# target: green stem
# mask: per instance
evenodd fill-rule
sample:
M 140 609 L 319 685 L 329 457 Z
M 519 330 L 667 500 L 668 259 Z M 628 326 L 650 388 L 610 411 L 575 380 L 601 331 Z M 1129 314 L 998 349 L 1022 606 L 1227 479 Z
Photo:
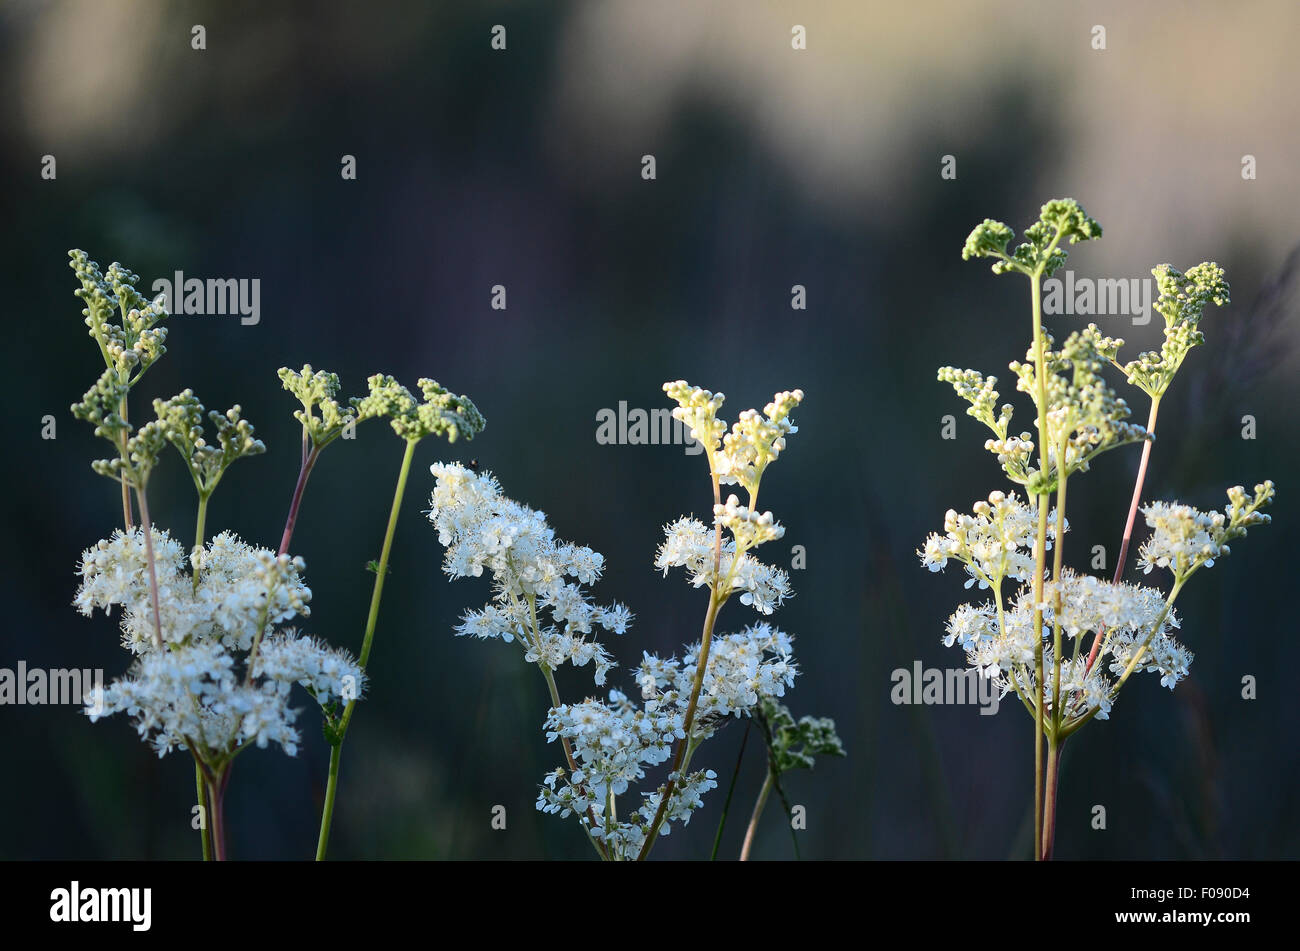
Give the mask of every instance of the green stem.
M 121 482 L 124 530 L 129 532 L 133 528 L 134 522 L 131 503 L 130 488 L 126 482 Z M 123 462 L 129 464 L 129 454 L 127 446 L 128 438 L 126 430 L 123 430 L 120 435 L 120 454 Z M 120 399 L 119 410 L 119 415 L 123 422 L 127 422 L 128 403 L 125 395 Z
M 738 779 L 752 721 L 746 723 L 746 729 L 743 735 L 734 770 L 729 785 L 710 856 L 710 861 L 715 861 L 718 853 L 723 832 Z
M 197 594 L 200 578 L 198 560 L 201 555 L 205 539 L 205 527 L 209 495 L 200 493 L 198 506 L 192 564 L 193 571 L 192 584 L 192 591 Z
M 136 487 L 136 494 L 141 516 L 141 526 L 144 538 L 147 562 L 149 573 L 151 602 L 154 621 L 154 637 L 155 647 L 161 649 L 164 645 L 161 627 L 159 592 L 157 580 L 155 552 L 152 542 L 151 523 L 145 490 L 141 487 Z
M 770 793 L 773 787 L 773 774 L 770 768 L 758 795 L 745 836 L 739 858 L 740 861 L 748 861 L 749 859 L 758 823 Z
M 684 776 L 685 768 L 694 749 L 692 734 L 695 714 L 709 657 L 713 632 L 719 610 L 729 591 L 730 580 L 743 554 L 738 544 L 725 585 L 721 583 L 721 523 L 715 521 L 715 534 L 713 550 L 713 569 L 709 603 L 703 626 L 700 651 L 690 697 L 683 721 L 684 738 L 679 740 L 661 800 L 637 859 L 641 861 L 645 860 L 656 840 L 670 801 L 677 784 L 673 776 Z M 708 455 L 715 506 L 721 504 L 719 478 L 712 450 Z M 756 501 L 756 490 L 751 495 L 751 508 Z
M 341 741 L 331 747 L 327 787 L 316 854 L 316 861 L 324 861 L 327 852 L 329 836 L 334 810 L 341 753 Z
M 1063 626 L 1061 622 L 1062 603 L 1061 578 L 1063 570 L 1063 534 L 1066 500 L 1067 473 L 1064 463 L 1065 438 L 1062 437 L 1058 458 L 1058 486 L 1054 543 L 1055 547 L 1054 556 L 1053 579 L 1056 585 L 1056 594 L 1054 599 L 1053 686 L 1052 715 L 1054 732 L 1063 720 L 1060 701 L 1060 686 L 1062 662 L 1062 648 Z
M 368 662 L 375 632 L 394 537 L 411 465 L 418 440 L 408 439 L 400 468 L 375 579 L 359 661 L 360 669 L 365 670 Z M 341 719 L 331 754 L 330 772 L 326 790 L 317 850 L 317 861 L 323 860 L 327 849 L 337 790 L 339 763 L 342 745 L 346 736 L 357 700 L 353 699 L 348 702 Z M 291 514 L 291 522 L 286 528 L 286 536 L 292 532 L 292 517 L 296 512 L 296 508 Z M 304 467 L 304 473 L 310 471 L 310 465 Z M 302 498 L 299 490 L 295 495 L 296 499 Z M 305 479 L 300 477 L 300 488 Z
M 596 826 L 596 819 L 593 808 L 589 807 L 587 813 L 589 826 L 586 830 L 589 842 L 602 860 L 609 860 L 613 858 L 609 851 L 592 834 Z M 557 708 L 562 704 L 552 670 L 540 659 L 537 664 L 545 679 L 550 696 L 552 709 Z M 562 736 L 561 742 L 571 776 L 578 768 L 572 749 L 571 742 L 568 737 Z M 532 615 L 532 622 L 535 635 L 540 639 L 540 633 L 537 629 L 537 624 L 534 599 L 530 598 L 529 602 Z M 613 828 L 612 817 L 607 803 L 606 821 L 601 826 L 607 832 Z
M 202 767 L 196 758 L 195 765 L 195 781 L 202 824 L 199 830 L 201 839 L 202 857 L 205 862 L 212 860 L 212 844 L 209 825 L 209 806 L 206 786 Z
M 1038 525 L 1034 551 L 1035 567 L 1033 578 L 1035 650 L 1035 822 L 1035 842 L 1041 841 L 1043 825 L 1043 786 L 1044 680 L 1042 635 L 1043 629 L 1042 598 L 1046 557 L 1046 542 L 1050 494 L 1035 493 L 1039 511 Z M 1038 404 L 1037 425 L 1040 460 L 1040 480 L 1046 481 L 1048 473 L 1046 369 L 1042 325 L 1041 283 L 1041 267 L 1030 274 Z M 1039 858 L 1039 849 L 1035 846 L 1035 857 Z

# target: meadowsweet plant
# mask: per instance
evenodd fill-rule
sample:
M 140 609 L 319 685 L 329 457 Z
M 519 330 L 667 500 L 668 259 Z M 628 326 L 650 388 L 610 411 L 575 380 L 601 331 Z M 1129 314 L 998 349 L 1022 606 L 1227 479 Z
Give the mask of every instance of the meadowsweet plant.
M 484 424 L 470 400 L 449 393 L 430 380 L 420 380 L 420 399 L 386 375 L 371 376 L 367 396 L 339 404 L 337 376 L 306 367 L 300 372 L 281 369 L 283 385 L 302 403 L 303 450 L 300 470 L 278 552 L 250 544 L 227 532 L 206 536 L 209 501 L 233 463 L 266 451 L 239 407 L 208 413 L 190 390 L 152 403 L 153 417 L 137 428 L 129 420 L 131 390 L 166 351 L 164 299 L 146 301 L 135 288 L 140 278 L 116 263 L 104 273 L 82 250 L 69 252 L 87 327 L 106 368 L 72 412 L 111 445 L 111 456 L 91 463 L 94 471 L 120 483 L 123 526 L 82 554 L 74 606 L 82 613 L 119 610 L 122 642 L 132 661 L 124 676 L 85 699 L 92 721 L 122 712 L 161 756 L 183 749 L 194 759 L 203 856 L 220 860 L 226 858 L 224 800 L 234 760 L 248 748 L 275 745 L 294 756 L 301 741 L 290 696 L 297 683 L 318 703 L 332 755 L 317 855 L 324 858 L 334 803 L 342 744 L 356 704 L 362 696 L 394 531 L 416 443 L 428 435 L 472 438 Z M 288 553 L 307 480 L 322 450 L 363 420 L 386 418 L 405 446 L 358 658 L 285 625 L 310 616 L 311 592 L 304 581 L 305 561 Z M 148 489 L 153 472 L 173 448 L 190 476 L 197 497 L 193 543 L 187 546 L 149 518 Z
M 1224 511 L 1207 513 L 1179 503 L 1141 503 L 1160 402 L 1189 352 L 1205 341 L 1199 325 L 1207 305 L 1228 303 L 1229 287 L 1216 263 L 1203 263 L 1183 273 L 1164 263 L 1153 270 L 1160 296 L 1155 308 L 1165 319 L 1163 346 L 1125 363 L 1117 356 L 1125 341 L 1104 336 L 1094 323 L 1069 334 L 1059 347 L 1042 323 L 1041 283 L 1067 259 L 1064 245 L 1100 238 L 1102 228 L 1072 199 L 1049 201 L 1012 251 L 1013 231 L 1003 223 L 987 219 L 968 236 L 962 258 L 992 258 L 994 274 L 1018 274 L 1028 279 L 1032 311 L 1032 338 L 1024 360 L 1010 363 L 1018 391 L 1027 395 L 1037 414 L 1033 431 L 1014 431 L 1012 404 L 998 404 L 997 379 L 974 370 L 940 369 L 938 376 L 970 404 L 966 412 L 992 430 L 985 444 L 1016 489 L 994 491 L 964 514 L 949 509 L 941 533 L 932 534 L 918 554 L 931 572 L 957 561 L 967 576 L 966 587 L 988 592 L 991 600 L 961 605 L 948 621 L 943 643 L 962 647 L 969 664 L 1019 698 L 1035 725 L 1035 859 L 1053 856 L 1061 751 L 1066 740 L 1093 718 L 1106 719 L 1131 674 L 1150 671 L 1171 689 L 1186 676 L 1193 654 L 1174 637 L 1182 624 L 1173 605 L 1192 575 L 1230 553 L 1228 543 L 1267 521 L 1274 483 L 1230 488 Z M 1075 572 L 1064 563 L 1067 485 L 1102 453 L 1141 442 L 1141 458 L 1113 578 L 1109 580 Z M 1167 574 L 1167 588 L 1123 582 L 1130 541 L 1139 510 L 1151 530 L 1137 557 L 1145 577 L 1155 569 Z M 1105 375 L 1109 369 L 1146 395 L 1150 404 L 1147 426 L 1132 424 L 1128 404 L 1113 390 Z
M 843 755 L 832 721 L 805 719 L 797 723 L 778 702 L 797 677 L 792 638 L 766 620 L 791 593 L 787 573 L 754 557 L 756 548 L 783 535 L 782 525 L 757 508 L 760 480 L 796 430 L 789 417 L 804 395 L 799 391 L 778 393 L 762 414 L 746 410 L 730 430 L 717 416 L 725 398 L 678 380 L 663 387 L 677 405 L 673 412 L 705 449 L 714 494 L 711 525 L 687 516 L 668 524 L 653 564 L 660 570 L 684 569 L 691 584 L 709 594 L 701 638 L 671 658 L 643 652 L 630 693 L 617 689 L 571 702 L 562 702 L 553 673 L 564 663 L 591 670 L 595 686 L 604 688 L 615 661 L 597 634 L 624 635 L 634 617 L 625 605 L 595 603 L 589 591 L 604 573 L 604 557 L 590 548 L 560 541 L 543 514 L 507 497 L 493 474 L 437 463 L 429 516 L 446 550 L 443 570 L 452 579 L 488 574 L 494 592 L 488 605 L 465 613 L 455 633 L 517 645 L 525 662 L 538 666 L 551 698 L 542 724 L 548 742 L 558 742 L 564 760 L 539 784 L 538 810 L 575 819 L 602 860 L 646 859 L 658 837 L 688 822 L 718 781 L 714 769 L 694 767 L 700 746 L 734 717 L 761 720 L 770 749 L 768 779 L 758 797 L 743 851 L 747 858 L 763 806 L 783 770 L 810 765 L 816 754 Z M 759 618 L 734 633 L 716 633 L 718 612 L 734 595 Z M 721 494 L 723 485 L 739 485 L 747 500 Z M 652 785 L 636 794 L 632 787 L 649 781 Z M 658 767 L 666 776 L 648 780 Z

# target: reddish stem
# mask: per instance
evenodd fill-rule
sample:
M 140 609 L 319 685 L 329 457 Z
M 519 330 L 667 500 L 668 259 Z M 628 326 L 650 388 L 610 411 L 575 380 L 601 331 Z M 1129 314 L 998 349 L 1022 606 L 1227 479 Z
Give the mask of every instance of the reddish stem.
M 319 449 L 313 448 L 310 452 L 304 455 L 278 551 L 279 554 L 286 554 L 293 536 L 306 484 L 319 454 Z
M 1130 544 L 1150 458 L 1159 404 L 1158 400 L 1153 400 L 1146 429 L 1148 436 L 1145 440 L 1120 549 L 1113 578 L 1113 584 L 1119 584 L 1124 573 Z M 1104 627 L 1096 632 L 1085 669 L 1085 675 L 1090 672 L 1095 662 L 1103 639 Z
M 209 776 L 208 782 L 209 816 L 209 827 L 212 843 L 212 856 L 215 861 L 226 861 L 224 806 L 224 798 L 229 778 L 230 768 L 227 764 L 217 776 Z
M 1055 833 L 1061 748 L 1054 739 L 1049 745 L 1047 763 L 1045 798 L 1045 810 L 1042 839 L 1038 845 L 1041 860 L 1049 861 L 1053 858 Z

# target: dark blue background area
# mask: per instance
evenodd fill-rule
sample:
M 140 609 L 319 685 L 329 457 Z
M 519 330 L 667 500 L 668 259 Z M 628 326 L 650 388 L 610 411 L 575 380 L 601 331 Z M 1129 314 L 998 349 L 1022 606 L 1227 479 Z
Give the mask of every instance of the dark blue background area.
M 991 83 L 986 124 L 914 142 L 878 212 L 813 200 L 767 140 L 716 96 L 684 95 L 638 150 L 562 136 L 555 87 L 570 6 L 534 3 L 453 12 L 396 4 L 345 14 L 333 6 L 188 3 L 139 52 L 105 47 L 103 55 L 158 57 L 151 84 L 121 113 L 117 136 L 52 142 L 25 119 L 33 91 L 16 67 L 1 67 L 0 209 L 8 388 L 1 666 L 126 668 L 112 620 L 72 610 L 78 554 L 117 525 L 117 488 L 88 469 L 103 448 L 68 411 L 102 369 L 81 320 L 65 252 L 74 246 L 143 275 L 259 278 L 262 320 L 246 327 L 233 317 L 173 317 L 166 358 L 145 379 L 137 406 L 190 386 L 211 410 L 239 403 L 269 452 L 233 468 L 214 497 L 207 526 L 274 548 L 297 473 L 300 433 L 275 370 L 310 363 L 339 373 L 346 394 L 361 393 L 369 373 L 431 378 L 474 399 L 489 424 L 472 444 L 421 443 L 397 537 L 365 697 L 346 748 L 331 853 L 336 858 L 583 858 L 590 852 L 575 824 L 534 811 L 537 783 L 562 757 L 542 736 L 546 686 L 509 645 L 454 638 L 458 615 L 488 600 L 487 580 L 448 582 L 435 533 L 425 518 L 434 460 L 478 460 L 514 497 L 544 511 L 559 535 L 607 556 L 596 598 L 626 602 L 638 618 L 611 646 L 620 663 L 609 683 L 627 689 L 642 650 L 670 653 L 699 636 L 704 594 L 651 566 L 664 524 L 712 506 L 706 464 L 678 447 L 597 445 L 600 408 L 666 406 L 661 383 L 680 378 L 727 393 L 726 419 L 788 387 L 807 392 L 788 449 L 764 481 L 762 502 L 788 529 L 763 555 L 788 566 L 790 545 L 806 546 L 807 569 L 791 573 L 796 595 L 771 619 L 795 636 L 801 675 L 787 700 L 794 713 L 834 717 L 849 755 L 788 779 L 789 798 L 808 809 L 803 858 L 1001 858 L 1026 854 L 1032 805 L 1032 724 L 1011 698 L 994 718 L 967 707 L 897 707 L 889 701 L 892 669 L 963 664 L 940 640 L 944 621 L 964 596 L 959 573 L 928 574 L 913 553 L 950 507 L 962 510 L 1005 483 L 980 429 L 934 372 L 949 363 L 999 374 L 1005 398 L 1030 334 L 1026 287 L 959 258 L 968 229 L 988 215 L 1022 230 L 1049 196 L 1025 184 L 1049 179 L 1102 220 L 1107 196 L 1079 193 L 1063 172 L 1069 130 L 1038 102 L 1034 77 L 1007 72 Z M 1292 858 L 1297 857 L 1293 586 L 1296 316 L 1287 253 L 1300 236 L 1254 236 L 1244 210 L 1209 251 L 1227 269 L 1235 302 L 1206 317 L 1207 346 L 1193 353 L 1163 407 L 1146 496 L 1222 508 L 1226 486 L 1274 478 L 1280 489 L 1274 524 L 1242 541 L 1180 598 L 1184 640 L 1197 653 L 1190 678 L 1170 694 L 1150 675 L 1131 682 L 1107 722 L 1092 724 L 1066 747 L 1057 852 L 1063 858 Z M 121 716 L 93 725 L 70 707 L 0 707 L 0 858 L 195 858 L 191 760 L 153 755 Z M 315 596 L 306 630 L 357 651 L 402 443 L 373 423 L 325 452 L 308 489 L 295 542 Z M 299 756 L 255 750 L 237 761 L 226 808 L 235 858 L 306 858 L 313 854 L 328 751 L 305 693 Z M 1083 570 L 1093 544 L 1116 550 L 1139 453 L 1136 447 L 1102 456 L 1087 478 L 1072 481 L 1067 559 Z M 188 541 L 194 519 L 189 481 L 171 458 L 150 486 L 155 520 Z M 660 843 L 657 856 L 706 856 L 723 799 L 717 790 L 693 822 Z M 24 5 L 0 15 L 0 62 L 12 61 L 55 12 Z M 734 857 L 764 768 L 751 737 L 722 854 Z M 736 723 L 695 759 L 729 778 L 745 726 Z M 755 855 L 791 855 L 779 810 L 769 806 Z M 588 670 L 561 671 L 564 697 L 595 693 Z M 934 171 L 943 152 L 961 155 L 959 180 L 945 183 Z M 733 602 L 719 629 L 738 630 L 755 616 Z M 189 50 L 187 23 L 207 23 L 208 50 Z M 1102 326 L 1147 347 L 1157 329 Z M 509 51 L 489 49 L 489 28 L 505 20 Z M 1143 276 L 1166 252 L 1155 248 L 1124 273 Z M 657 155 L 657 180 L 641 180 L 640 152 Z M 39 178 L 44 153 L 58 156 L 57 181 Z M 1072 250 L 1070 266 L 1093 274 L 1085 245 Z M 793 284 L 807 287 L 808 310 L 790 310 Z M 357 180 L 340 179 L 343 154 L 357 156 Z M 1107 831 L 1090 829 L 1095 804 L 1107 807 Z M 1245 675 L 1258 679 L 1258 700 L 1240 699 Z M 939 438 L 947 413 L 957 416 L 957 440 Z M 1239 438 L 1244 414 L 1256 418 L 1258 439 Z M 489 307 L 496 284 L 508 288 L 507 310 Z M 507 806 L 506 832 L 489 825 L 496 804 Z M 1080 319 L 1057 317 L 1050 328 L 1062 338 Z M 57 439 L 40 438 L 45 415 L 56 417 Z

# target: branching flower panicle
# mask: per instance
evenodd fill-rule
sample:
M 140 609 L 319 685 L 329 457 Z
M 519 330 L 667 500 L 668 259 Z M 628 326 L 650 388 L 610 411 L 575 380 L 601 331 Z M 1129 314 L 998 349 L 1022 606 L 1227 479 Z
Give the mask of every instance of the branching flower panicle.
M 1205 513 L 1178 503 L 1154 502 L 1140 508 L 1152 533 L 1140 548 L 1138 563 L 1148 575 L 1156 567 L 1170 570 L 1173 581 L 1169 591 L 1121 582 L 1149 459 L 1160 400 L 1191 349 L 1205 342 L 1199 325 L 1207 305 L 1229 303 L 1229 289 L 1221 267 L 1208 261 L 1183 273 L 1165 263 L 1153 269 L 1160 295 L 1155 307 L 1165 319 L 1163 347 L 1122 365 L 1118 359 L 1124 340 L 1105 336 L 1094 323 L 1068 335 L 1058 350 L 1042 323 L 1042 280 L 1060 268 L 1067 257 L 1063 245 L 1100 238 L 1101 228 L 1072 198 L 1047 202 L 1022 243 L 1011 252 L 1012 230 L 989 218 L 971 232 L 962 250 L 963 259 L 992 257 L 994 274 L 1017 273 L 1030 279 L 1033 334 L 1024 360 L 1010 363 L 1018 391 L 1028 396 L 1036 413 L 1035 433 L 1012 431 L 1013 405 L 1000 403 L 995 377 L 945 366 L 937 373 L 968 405 L 967 413 L 993 432 L 984 447 L 995 455 L 1009 480 L 1025 489 L 1026 502 L 996 490 L 968 516 L 948 510 L 942 533 L 932 534 L 917 555 L 932 572 L 956 560 L 969 576 L 965 586 L 991 590 L 993 601 L 962 605 L 950 617 L 942 640 L 965 650 L 967 662 L 1007 693 L 1015 692 L 1035 722 L 1035 859 L 1052 857 L 1061 747 L 1067 738 L 1093 718 L 1107 719 L 1122 687 L 1135 671 L 1152 671 L 1170 689 L 1186 676 L 1193 654 L 1171 635 L 1181 625 L 1173 605 L 1191 574 L 1229 553 L 1228 542 L 1270 519 L 1261 510 L 1273 500 L 1273 483 L 1261 482 L 1250 496 L 1239 486 L 1230 490 L 1225 512 Z M 1144 448 L 1114 578 L 1110 581 L 1070 571 L 1063 559 L 1067 483 L 1106 451 L 1141 441 Z M 1152 400 L 1146 427 L 1131 423 L 1129 406 L 1108 383 L 1104 371 L 1113 367 Z

